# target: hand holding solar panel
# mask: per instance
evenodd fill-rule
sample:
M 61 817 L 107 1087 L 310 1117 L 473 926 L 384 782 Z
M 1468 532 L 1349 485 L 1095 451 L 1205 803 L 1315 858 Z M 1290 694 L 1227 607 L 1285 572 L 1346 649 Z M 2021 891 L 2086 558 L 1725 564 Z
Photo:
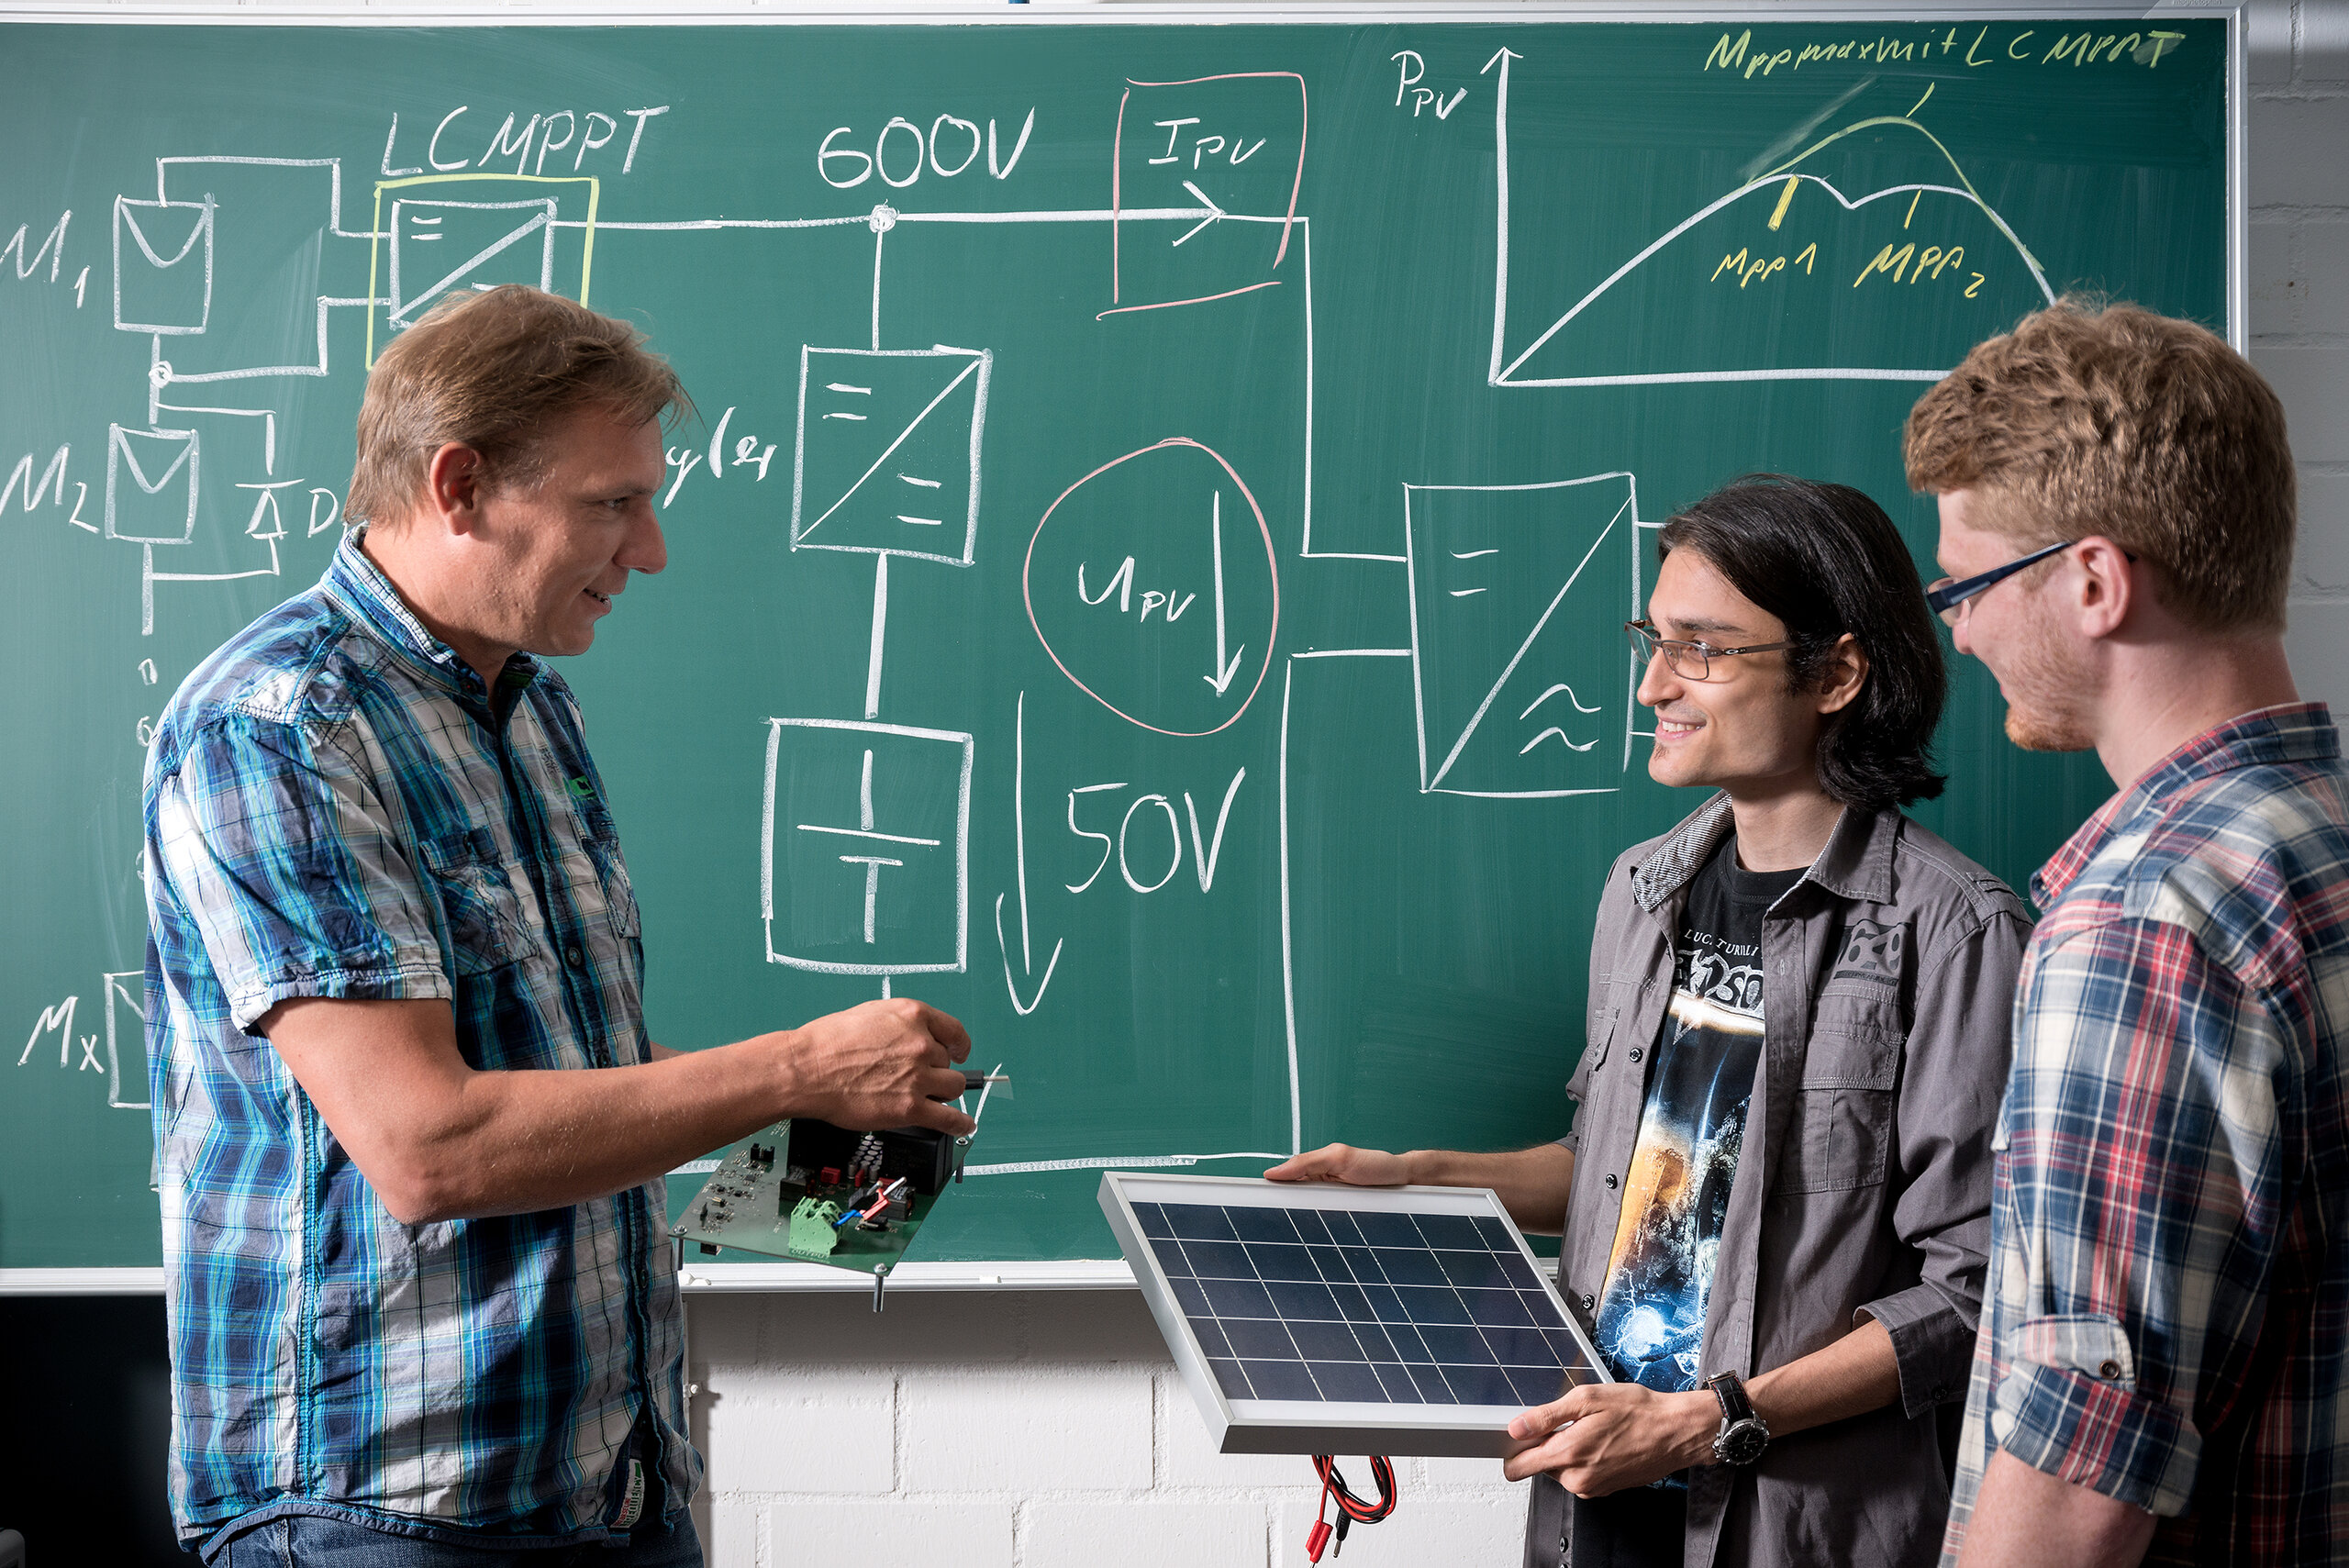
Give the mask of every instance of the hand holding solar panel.
M 1404 1157 L 1386 1151 L 1335 1143 L 1298 1154 L 1264 1173 L 1269 1181 L 1326 1181 L 1364 1187 L 1388 1187 L 1403 1185 L 1408 1182 Z
M 1523 1413 L 1511 1422 L 1512 1435 L 1531 1444 L 1505 1459 L 1504 1475 L 1512 1482 L 1546 1473 L 1578 1496 L 1598 1496 L 1641 1486 L 1694 1465 L 1714 1463 L 1713 1440 L 1720 1429 L 1720 1407 L 1709 1390 L 1664 1394 L 1638 1385 L 1618 1382 L 1569 1389 L 1555 1401 Z
M 1508 1435 L 1510 1418 L 1575 1385 L 1608 1381 L 1596 1355 L 1489 1189 L 1278 1185 L 1251 1179 L 1111 1173 L 1104 1174 L 1099 1199 L 1219 1451 L 1502 1455 L 1530 1445 Z

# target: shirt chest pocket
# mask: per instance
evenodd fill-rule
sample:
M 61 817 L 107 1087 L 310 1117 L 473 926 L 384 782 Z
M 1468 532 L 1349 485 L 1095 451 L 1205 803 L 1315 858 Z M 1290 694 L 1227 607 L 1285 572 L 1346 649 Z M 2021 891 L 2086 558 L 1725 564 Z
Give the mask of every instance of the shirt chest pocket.
M 1600 1084 L 1599 1068 L 1609 1068 L 1609 1082 L 1622 1079 L 1626 1055 L 1620 1040 L 1635 1026 L 1638 1010 L 1647 987 L 1635 981 L 1604 976 L 1595 989 L 1588 1018 L 1583 1063 L 1590 1071 L 1589 1088 L 1595 1095 Z
M 578 848 L 563 851 L 564 873 L 584 917 L 607 919 L 620 939 L 632 941 L 640 937 L 640 916 L 615 829 L 607 814 L 594 806 L 579 816 Z
M 1855 1021 L 1838 1026 L 1820 1020 L 1811 1034 L 1780 1177 L 1781 1189 L 1789 1193 L 1833 1192 L 1878 1185 L 1886 1180 L 1894 1129 L 1895 1098 L 1904 1040 L 1898 1031 Z
M 534 950 L 520 890 L 515 885 L 514 874 L 496 853 L 495 841 L 484 831 L 478 829 L 421 843 L 420 853 L 446 921 L 451 973 L 461 977 L 484 974 L 526 958 Z

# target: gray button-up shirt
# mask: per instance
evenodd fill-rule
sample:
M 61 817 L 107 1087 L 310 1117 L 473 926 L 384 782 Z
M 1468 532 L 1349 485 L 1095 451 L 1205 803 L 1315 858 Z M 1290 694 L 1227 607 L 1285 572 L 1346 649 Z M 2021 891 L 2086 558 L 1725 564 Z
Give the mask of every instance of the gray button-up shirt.
M 2006 884 L 1898 812 L 1847 809 L 1815 862 L 1765 916 L 1765 1037 L 1707 1308 L 1701 1368 L 1750 1377 L 1824 1348 L 1871 1317 L 1887 1329 L 1898 1357 L 1901 1396 L 1895 1406 L 1773 1440 L 1757 1464 L 1690 1472 L 1687 1563 L 1932 1564 L 1949 1501 L 1936 1408 L 1963 1397 L 1981 1297 L 1988 1229 L 1989 1137 L 2009 1064 L 2009 1017 L 2030 919 Z M 1565 1145 L 1577 1152 L 1562 1245 L 1559 1287 L 1588 1325 L 1607 1276 L 1653 1054 L 1671 991 L 1675 945 L 1689 883 L 1733 827 L 1729 799 L 1720 795 L 1664 837 L 1634 847 L 1615 862 L 1599 902 L 1591 953 L 1587 1045 L 1567 1091 L 1581 1106 Z M 1527 1545 L 1528 1568 L 1558 1563 L 1568 1497 L 1552 1480 L 1535 1478 Z

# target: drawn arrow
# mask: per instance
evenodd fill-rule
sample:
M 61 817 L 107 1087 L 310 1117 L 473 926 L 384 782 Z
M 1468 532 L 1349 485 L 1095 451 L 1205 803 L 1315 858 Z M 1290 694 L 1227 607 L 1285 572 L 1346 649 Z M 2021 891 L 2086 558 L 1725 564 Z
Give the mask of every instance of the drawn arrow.
M 1019 921 L 1022 945 L 1022 972 L 1033 976 L 1024 847 L 1024 691 L 1019 695 L 1015 731 L 1015 836 L 1018 867 Z M 1003 960 L 1008 992 L 1017 1013 L 1024 1018 L 1037 1009 L 1052 977 L 1063 941 L 1056 940 L 1041 979 L 1036 982 L 1034 997 L 1023 1003 L 1014 979 L 1003 928 L 1002 908 L 1006 895 L 998 894 L 995 911 L 996 929 Z
M 1192 182 L 1184 181 L 1184 188 L 1194 195 L 1207 212 L 1207 216 L 1183 235 L 1173 241 L 1173 245 L 1179 246 L 1202 229 L 1222 218 L 1227 214 Z
M 1480 70 L 1480 75 L 1499 67 L 1495 115 L 1496 189 L 1496 256 L 1494 322 L 1487 384 L 1501 384 L 1508 295 L 1509 191 L 1508 186 L 1508 61 L 1525 58 L 1504 47 L 1489 59 Z
M 1223 577 L 1223 555 L 1220 538 L 1220 490 L 1214 494 L 1213 529 L 1214 596 L 1216 637 L 1215 666 L 1219 673 L 1202 677 L 1211 685 L 1219 696 L 1224 695 L 1234 678 L 1246 648 L 1244 644 L 1226 660 L 1226 608 Z

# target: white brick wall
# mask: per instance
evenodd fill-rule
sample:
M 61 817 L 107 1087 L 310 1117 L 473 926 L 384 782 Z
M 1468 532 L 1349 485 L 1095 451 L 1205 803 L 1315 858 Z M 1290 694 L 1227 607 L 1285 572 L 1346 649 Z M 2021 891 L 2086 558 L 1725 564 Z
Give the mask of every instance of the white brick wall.
M 2252 356 L 2284 400 L 2299 469 L 2301 535 L 2288 641 L 2301 692 L 2349 713 L 2349 0 L 2253 0 L 2250 136 Z
M 690 1305 L 693 1364 L 706 1392 L 696 1400 L 696 1439 L 708 1457 L 708 1485 L 696 1511 L 712 1568 L 887 1568 L 932 1561 L 969 1568 L 1290 1568 L 1300 1563 L 1319 1487 L 1305 1458 L 1217 1455 L 1138 1296 L 1130 1292 L 1010 1293 L 898 1296 L 876 1318 L 863 1296 L 696 1296 Z M 1497 1461 L 1397 1461 L 1406 1503 L 1392 1522 L 1353 1537 L 1349 1561 L 1508 1568 L 1517 1562 L 1523 1493 L 1501 1481 Z

